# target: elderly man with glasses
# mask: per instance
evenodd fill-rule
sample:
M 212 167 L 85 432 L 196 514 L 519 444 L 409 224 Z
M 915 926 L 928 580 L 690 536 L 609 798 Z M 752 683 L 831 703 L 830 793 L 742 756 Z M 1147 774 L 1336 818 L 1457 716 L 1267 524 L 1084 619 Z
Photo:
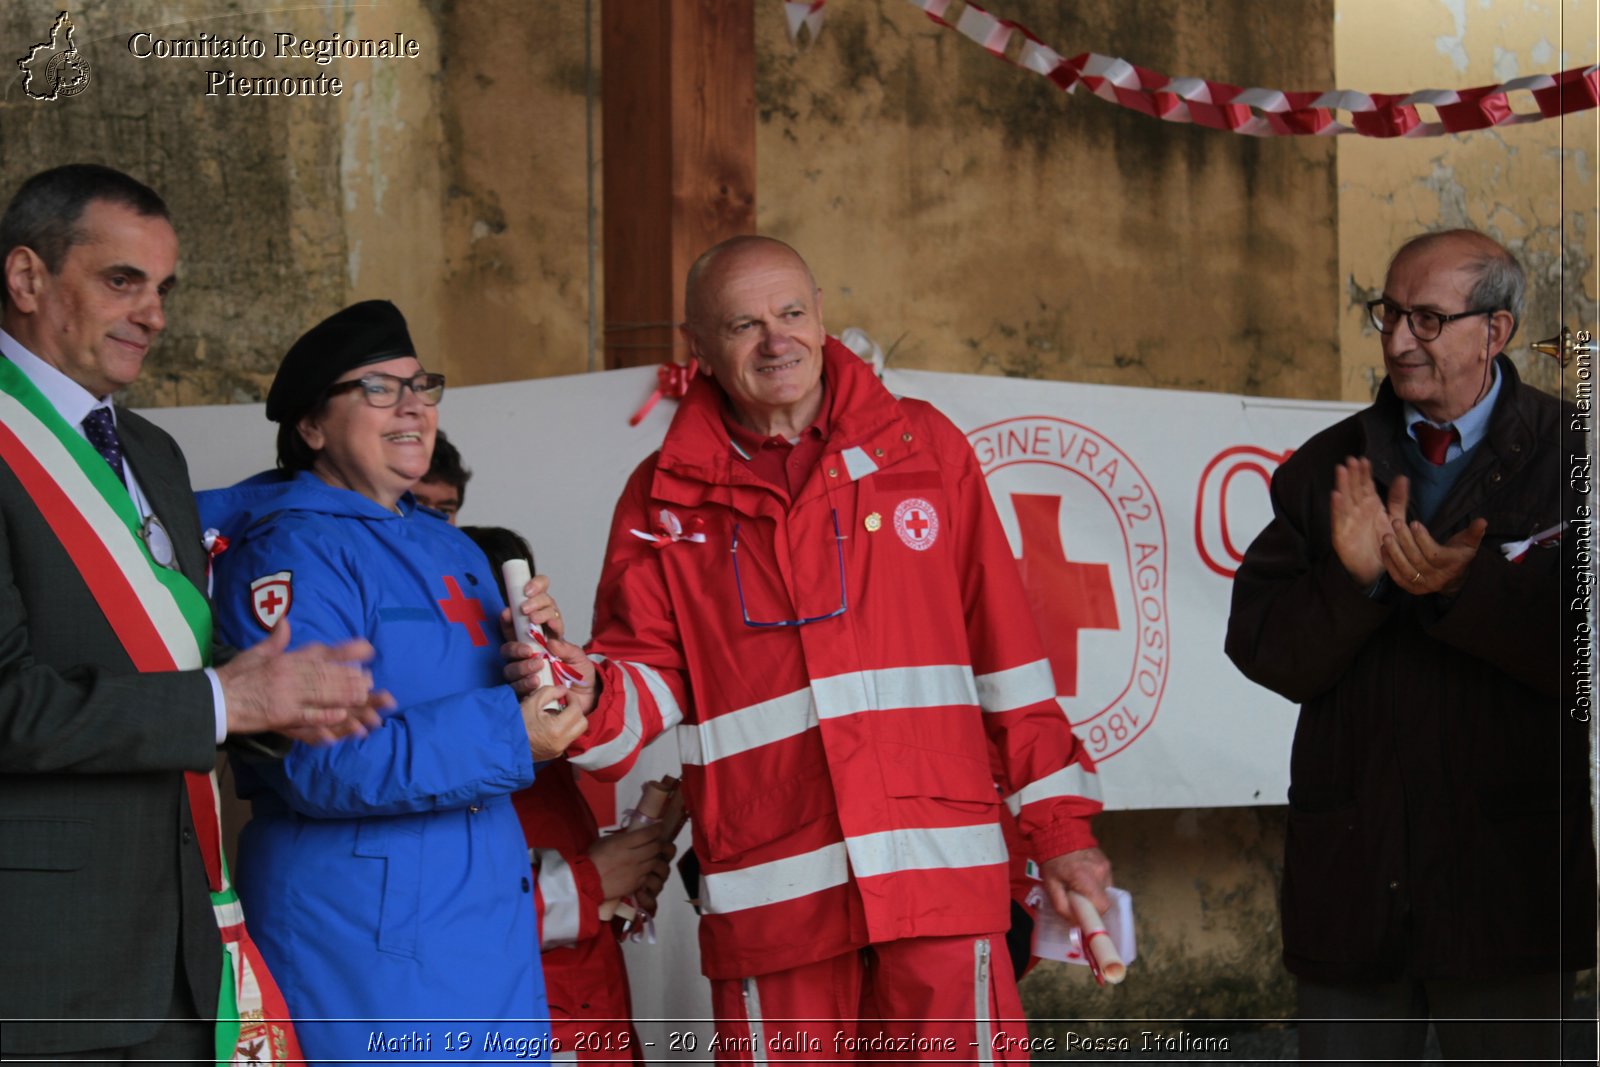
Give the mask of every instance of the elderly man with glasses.
M 1414 238 L 1395 253 L 1381 297 L 1368 305 L 1388 374 L 1373 405 L 1310 439 L 1272 479 L 1273 521 L 1249 548 L 1236 577 L 1226 650 L 1246 676 L 1302 705 L 1293 746 L 1282 907 L 1285 963 L 1299 981 L 1302 1056 L 1321 1059 L 1420 1059 L 1430 1016 L 1446 1056 L 1537 1060 L 1561 1055 L 1559 1019 L 1572 994 L 1574 972 L 1595 963 L 1595 869 L 1590 834 L 1587 724 L 1567 715 L 1561 694 L 1570 675 L 1573 629 L 1563 623 L 1562 581 L 1576 562 L 1567 519 L 1584 518 L 1580 496 L 1568 490 L 1564 455 L 1585 454 L 1573 407 L 1523 384 L 1503 351 L 1522 315 L 1525 275 L 1508 251 L 1479 232 L 1456 230 Z
M 1088 818 L 1100 809 L 1092 764 L 1064 717 L 1012 554 L 965 436 L 927 403 L 892 397 L 860 359 L 824 332 L 817 283 L 795 250 L 770 238 L 740 237 L 711 248 L 689 271 L 684 332 L 702 374 L 687 393 L 659 451 L 635 470 L 616 509 L 597 601 L 592 651 L 603 654 L 590 730 L 568 752 L 574 764 L 607 778 L 624 774 L 645 742 L 676 725 L 701 880 L 701 950 L 719 1026 L 719 1058 L 929 1058 L 1014 1059 L 1027 1036 L 1004 942 L 1010 907 L 1002 812 L 1015 815 L 1057 910 L 1066 913 L 1069 888 L 1104 910 L 1111 867 L 1092 837 Z

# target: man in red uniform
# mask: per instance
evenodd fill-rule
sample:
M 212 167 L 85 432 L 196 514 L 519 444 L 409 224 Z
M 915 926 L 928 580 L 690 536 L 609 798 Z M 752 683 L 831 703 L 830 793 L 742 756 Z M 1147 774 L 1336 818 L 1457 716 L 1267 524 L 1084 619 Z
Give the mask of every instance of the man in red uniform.
M 710 249 L 689 271 L 685 336 L 702 372 L 684 399 L 661 448 L 634 472 L 616 509 L 595 609 L 596 696 L 588 732 L 569 752 L 573 764 L 610 779 L 625 774 L 645 742 L 675 726 L 702 879 L 700 943 L 718 1022 L 717 1051 L 722 1060 L 877 1058 L 1025 1059 L 1020 1004 L 1005 947 L 1010 895 L 1000 805 L 1011 807 L 1057 909 L 1067 915 L 1069 888 L 1105 908 L 1110 869 L 1088 826 L 1100 806 L 1093 767 L 1064 716 L 1007 540 L 966 437 L 927 403 L 893 398 L 861 360 L 824 332 L 819 290 L 799 254 L 776 240 L 741 236 Z M 989 744 L 1003 773 L 997 791 Z

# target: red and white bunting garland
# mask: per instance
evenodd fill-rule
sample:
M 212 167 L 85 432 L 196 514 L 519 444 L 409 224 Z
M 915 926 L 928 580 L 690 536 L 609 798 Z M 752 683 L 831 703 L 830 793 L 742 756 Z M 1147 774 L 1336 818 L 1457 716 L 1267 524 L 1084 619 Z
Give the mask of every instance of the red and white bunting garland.
M 1043 76 L 1068 93 L 1082 85 L 1101 99 L 1164 121 L 1197 125 L 1257 137 L 1354 134 L 1379 138 L 1419 138 L 1528 123 L 1594 108 L 1600 103 L 1600 65 L 1522 77 L 1498 85 L 1461 89 L 1426 89 L 1404 94 L 1366 93 L 1346 90 L 1296 91 L 1242 87 L 1202 78 L 1173 78 L 1113 57 L 1088 52 L 1066 59 L 1021 24 L 993 15 L 978 4 L 959 0 L 907 0 L 936 23 L 956 30 L 1000 59 Z M 1511 93 L 1529 92 L 1537 110 L 1514 111 L 1510 102 Z M 820 25 L 822 2 L 790 7 L 809 7 L 808 15 Z M 1437 121 L 1424 121 L 1418 107 L 1432 108 Z M 1348 113 L 1349 123 L 1339 121 L 1338 112 Z
M 820 32 L 824 16 L 822 10 L 827 0 L 785 0 L 783 5 L 785 14 L 787 34 L 791 43 L 797 46 L 801 44 L 800 33 L 803 26 L 809 33 L 809 43 L 815 43 Z

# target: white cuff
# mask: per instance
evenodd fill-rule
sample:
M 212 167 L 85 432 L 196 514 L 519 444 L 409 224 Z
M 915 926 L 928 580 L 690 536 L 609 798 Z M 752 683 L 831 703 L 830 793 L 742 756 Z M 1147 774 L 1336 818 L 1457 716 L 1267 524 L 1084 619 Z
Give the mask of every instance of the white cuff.
M 227 714 L 225 697 L 219 677 L 214 669 L 208 667 L 203 670 L 210 682 L 212 690 L 215 721 L 215 742 L 219 747 L 225 742 L 227 735 Z

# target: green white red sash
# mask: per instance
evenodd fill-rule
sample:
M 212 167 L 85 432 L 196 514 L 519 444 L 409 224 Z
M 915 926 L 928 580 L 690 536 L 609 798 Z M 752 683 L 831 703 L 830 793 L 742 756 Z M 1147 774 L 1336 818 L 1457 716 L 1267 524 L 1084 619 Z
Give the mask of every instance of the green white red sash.
M 193 670 L 208 664 L 212 635 L 211 612 L 203 596 L 182 574 L 154 563 L 140 535 L 141 519 L 124 485 L 97 451 L 67 423 L 14 363 L 0 357 L 0 458 L 9 466 L 71 558 L 139 672 Z M 218 1064 L 279 1063 L 303 1058 L 283 1000 L 247 930 L 222 849 L 219 797 L 214 773 L 187 772 L 184 779 L 204 860 L 223 949 L 216 1037 Z

